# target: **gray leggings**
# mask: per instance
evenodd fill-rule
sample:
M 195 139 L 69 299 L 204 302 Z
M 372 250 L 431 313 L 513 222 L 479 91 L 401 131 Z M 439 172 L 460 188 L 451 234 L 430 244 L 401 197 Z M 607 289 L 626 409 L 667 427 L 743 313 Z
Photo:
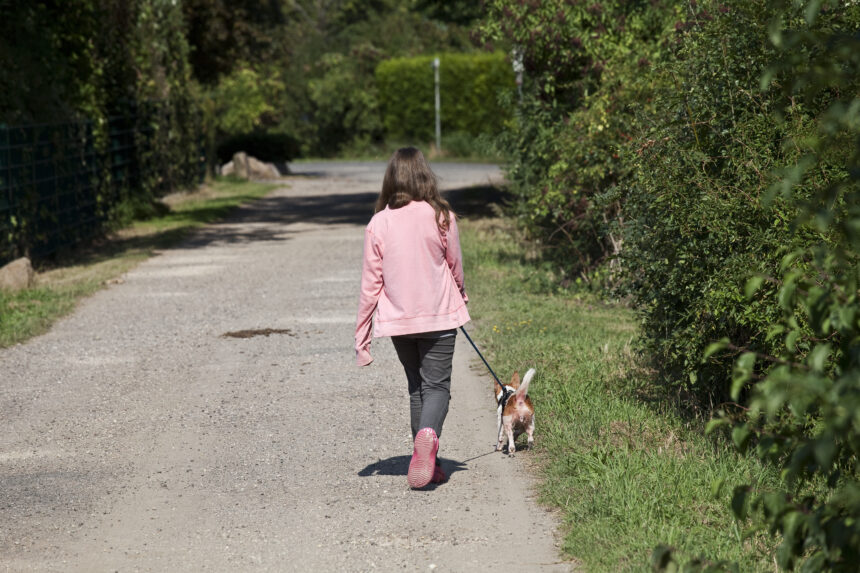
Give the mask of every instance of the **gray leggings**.
M 411 427 L 413 440 L 420 429 L 430 426 L 440 436 L 449 405 L 453 353 L 456 339 L 455 335 L 438 338 L 422 338 L 418 335 L 392 337 L 393 344 L 407 376 L 410 399 Z

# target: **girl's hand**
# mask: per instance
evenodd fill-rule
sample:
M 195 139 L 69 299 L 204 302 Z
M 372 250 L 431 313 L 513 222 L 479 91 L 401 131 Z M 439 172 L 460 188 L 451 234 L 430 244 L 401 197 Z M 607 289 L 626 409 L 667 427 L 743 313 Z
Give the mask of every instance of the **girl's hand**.
M 373 362 L 373 357 L 370 355 L 369 348 L 365 348 L 356 350 L 356 362 L 359 367 L 366 366 Z

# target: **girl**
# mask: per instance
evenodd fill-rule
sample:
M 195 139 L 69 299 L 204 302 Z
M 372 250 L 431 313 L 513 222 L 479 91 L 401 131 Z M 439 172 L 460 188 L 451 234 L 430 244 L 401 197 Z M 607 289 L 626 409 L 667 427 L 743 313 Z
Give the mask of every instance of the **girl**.
M 405 370 L 410 398 L 411 427 L 414 446 L 408 473 L 408 484 L 415 489 L 447 479 L 437 461 L 438 440 L 448 409 L 453 354 L 457 328 L 469 321 L 458 231 L 455 216 L 447 201 L 440 196 L 435 177 L 421 152 L 413 147 L 398 149 L 389 161 L 373 217 L 366 228 L 360 297 L 355 336 L 355 346 L 358 366 L 370 365 L 371 322 L 375 311 L 374 332 L 375 337 L 391 336 L 397 355 Z

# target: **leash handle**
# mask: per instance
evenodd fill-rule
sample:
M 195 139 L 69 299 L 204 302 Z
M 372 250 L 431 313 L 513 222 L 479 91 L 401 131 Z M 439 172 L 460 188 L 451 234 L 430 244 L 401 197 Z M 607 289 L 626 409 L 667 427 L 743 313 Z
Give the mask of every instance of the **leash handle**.
M 501 382 L 475 344 L 463 326 L 459 327 L 463 333 L 471 344 L 497 383 L 503 391 L 503 400 L 506 401 L 509 393 L 507 389 Z

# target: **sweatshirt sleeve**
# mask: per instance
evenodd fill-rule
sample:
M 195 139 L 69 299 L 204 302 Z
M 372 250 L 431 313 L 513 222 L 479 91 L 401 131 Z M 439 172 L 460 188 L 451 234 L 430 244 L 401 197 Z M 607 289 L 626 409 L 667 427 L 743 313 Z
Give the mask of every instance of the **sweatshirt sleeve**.
M 365 230 L 365 237 L 361 285 L 355 335 L 355 341 L 356 361 L 359 366 L 369 365 L 373 360 L 369 352 L 372 334 L 372 319 L 383 286 L 382 271 L 382 257 L 381 246 L 369 228 Z
M 469 299 L 465 289 L 465 283 L 462 260 L 462 256 L 459 239 L 459 233 L 455 215 L 451 213 L 449 228 L 447 234 L 446 260 L 456 284 L 464 301 L 468 303 Z

